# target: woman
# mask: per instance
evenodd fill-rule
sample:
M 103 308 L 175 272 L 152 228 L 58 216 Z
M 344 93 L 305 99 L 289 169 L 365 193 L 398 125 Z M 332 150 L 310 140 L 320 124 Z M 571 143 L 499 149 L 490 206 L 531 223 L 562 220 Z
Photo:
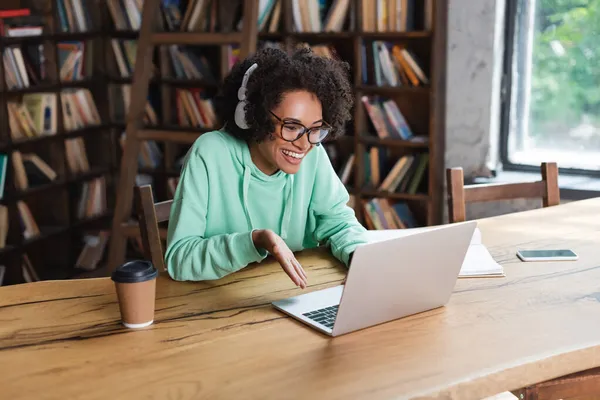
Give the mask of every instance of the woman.
M 351 88 L 347 79 L 347 64 L 316 56 L 307 48 L 298 50 L 292 55 L 273 48 L 265 48 L 235 66 L 225 80 L 216 105 L 218 116 L 224 123 L 223 129 L 202 135 L 188 152 L 175 195 L 170 218 L 165 259 L 170 276 L 176 280 L 206 280 L 217 279 L 234 272 L 253 262 L 260 262 L 269 254 L 273 255 L 296 285 L 305 289 L 307 282 L 306 274 L 292 252 L 327 244 L 335 257 L 347 265 L 354 249 L 365 241 L 363 235 L 365 230 L 356 219 L 353 210 L 347 206 L 349 196 L 333 168 L 320 141 L 343 134 L 344 125 L 349 120 L 353 99 Z

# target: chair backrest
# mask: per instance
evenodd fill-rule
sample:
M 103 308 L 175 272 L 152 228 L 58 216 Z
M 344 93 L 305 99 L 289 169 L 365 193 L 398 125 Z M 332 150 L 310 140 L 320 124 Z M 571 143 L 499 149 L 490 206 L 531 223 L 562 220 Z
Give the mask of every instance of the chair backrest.
M 447 196 L 449 216 L 450 223 L 457 222 L 462 222 L 466 220 L 465 203 L 496 201 L 523 198 L 539 198 L 543 199 L 543 207 L 558 205 L 560 202 L 560 196 L 558 182 L 558 168 L 555 162 L 541 163 L 541 171 L 542 179 L 534 182 L 489 184 L 480 184 L 464 186 L 463 168 L 450 168 L 446 170 L 447 184 Z
M 153 196 L 151 185 L 135 186 L 135 195 L 138 212 L 139 225 L 141 234 L 144 254 L 147 259 L 151 260 L 155 267 L 161 272 L 166 271 L 159 226 L 161 222 L 168 221 L 173 201 L 171 200 L 155 203 Z

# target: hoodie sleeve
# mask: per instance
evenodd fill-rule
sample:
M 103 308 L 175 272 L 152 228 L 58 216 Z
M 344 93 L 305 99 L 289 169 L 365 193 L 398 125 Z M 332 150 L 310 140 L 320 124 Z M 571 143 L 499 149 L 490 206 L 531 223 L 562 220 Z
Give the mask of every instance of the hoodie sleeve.
M 316 228 L 314 234 L 315 240 L 330 247 L 332 253 L 335 257 L 348 266 L 350 255 L 358 245 L 366 243 L 366 230 L 357 220 L 353 209 L 347 205 L 349 199 L 349 195 L 345 187 L 337 175 L 323 147 L 319 146 L 315 149 L 318 154 L 316 174 L 310 208 L 316 219 Z
M 206 164 L 202 156 L 196 152 L 191 153 L 182 171 L 173 202 L 169 222 L 165 261 L 169 275 L 175 280 L 186 281 L 214 280 L 234 272 L 253 262 L 258 262 L 264 259 L 267 255 L 266 251 L 256 249 L 252 240 L 252 231 L 219 235 L 206 238 L 205 233 L 210 185 Z

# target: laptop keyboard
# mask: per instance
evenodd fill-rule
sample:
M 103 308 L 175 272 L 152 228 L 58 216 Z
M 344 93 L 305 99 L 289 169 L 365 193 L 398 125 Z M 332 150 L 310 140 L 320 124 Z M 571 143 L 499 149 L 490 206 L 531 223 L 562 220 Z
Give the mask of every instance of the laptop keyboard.
M 332 306 L 305 313 L 303 315 L 314 321 L 319 323 L 331 329 L 332 329 L 334 324 L 338 309 L 339 305 L 334 305 L 336 306 Z

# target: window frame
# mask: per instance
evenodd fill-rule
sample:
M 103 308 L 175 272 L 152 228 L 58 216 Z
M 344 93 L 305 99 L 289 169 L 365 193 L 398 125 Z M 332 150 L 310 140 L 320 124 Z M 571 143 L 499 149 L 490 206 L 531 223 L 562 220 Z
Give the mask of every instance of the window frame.
M 541 166 L 514 163 L 510 161 L 508 144 L 510 132 L 511 109 L 513 90 L 513 82 L 512 65 L 515 54 L 515 47 L 517 44 L 515 38 L 516 31 L 519 18 L 523 17 L 523 13 L 519 13 L 519 9 L 522 3 L 529 0 L 506 0 L 504 32 L 504 53 L 502 65 L 501 101 L 500 112 L 499 157 L 502 170 L 510 171 L 533 172 L 539 172 Z M 600 177 L 600 170 L 561 167 L 559 163 L 559 174 L 575 175 L 593 177 Z

